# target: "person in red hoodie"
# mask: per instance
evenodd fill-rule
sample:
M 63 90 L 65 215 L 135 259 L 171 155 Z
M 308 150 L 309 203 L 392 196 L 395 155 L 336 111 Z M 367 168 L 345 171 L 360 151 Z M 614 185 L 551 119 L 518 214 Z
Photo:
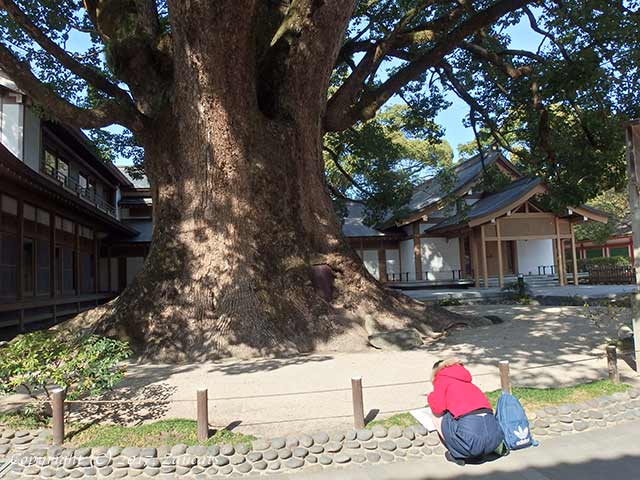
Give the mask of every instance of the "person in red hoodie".
M 435 423 L 439 433 L 453 460 L 479 460 L 497 450 L 501 446 L 504 439 L 504 435 L 493 413 L 490 402 L 481 390 L 472 383 L 472 376 L 459 359 L 453 358 L 434 363 L 432 372 L 433 392 L 428 395 L 428 403 L 435 418 Z

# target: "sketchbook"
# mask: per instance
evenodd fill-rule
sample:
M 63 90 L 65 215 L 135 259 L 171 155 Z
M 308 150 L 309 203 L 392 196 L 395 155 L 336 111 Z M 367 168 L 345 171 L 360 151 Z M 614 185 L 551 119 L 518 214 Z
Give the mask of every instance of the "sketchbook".
M 433 415 L 429 407 L 417 409 L 410 411 L 410 414 L 422 425 L 430 432 L 436 431 L 435 425 L 433 421 Z

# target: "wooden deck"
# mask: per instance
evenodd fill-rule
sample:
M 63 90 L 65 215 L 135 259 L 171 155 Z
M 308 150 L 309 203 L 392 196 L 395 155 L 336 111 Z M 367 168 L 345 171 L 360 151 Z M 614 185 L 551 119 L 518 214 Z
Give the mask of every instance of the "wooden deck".
M 87 294 L 56 297 L 50 297 L 36 298 L 24 301 L 8 303 L 0 303 L 0 328 L 16 327 L 22 331 L 29 323 L 50 321 L 54 322 L 62 318 L 72 316 L 95 307 L 116 297 L 115 293 L 102 293 L 100 294 Z

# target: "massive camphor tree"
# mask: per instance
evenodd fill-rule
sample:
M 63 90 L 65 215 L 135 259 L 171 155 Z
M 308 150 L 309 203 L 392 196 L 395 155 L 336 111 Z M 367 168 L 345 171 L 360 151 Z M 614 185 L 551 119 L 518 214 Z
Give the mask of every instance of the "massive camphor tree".
M 403 325 L 426 314 L 412 303 L 386 292 L 363 268 L 342 237 L 325 180 L 322 136 L 329 132 L 337 134 L 371 119 L 390 98 L 401 98 L 413 109 L 434 114 L 428 107 L 440 87 L 453 90 L 470 105 L 474 118 L 504 144 L 499 117 L 516 113 L 541 140 L 535 144 L 539 160 L 557 164 L 552 127 L 556 112 L 571 117 L 571 130 L 589 134 L 587 121 L 611 110 L 607 98 L 591 98 L 590 111 L 581 115 L 583 93 L 595 83 L 584 71 L 588 62 L 597 71 L 612 48 L 601 34 L 591 56 L 586 56 L 581 22 L 588 16 L 576 4 L 590 12 L 588 28 L 603 32 L 591 19 L 603 8 L 619 22 L 638 14 L 623 2 L 545 2 L 529 9 L 530 0 L 69 0 L 0 0 L 0 66 L 48 115 L 80 128 L 91 129 L 117 124 L 129 130 L 144 149 L 144 168 L 153 189 L 155 225 L 152 246 L 143 270 L 119 298 L 82 319 L 99 328 L 127 335 L 142 353 L 170 357 L 254 354 L 284 350 L 309 350 L 340 335 Z M 509 48 L 508 26 L 524 20 L 546 44 L 533 52 Z M 336 282 L 332 298 L 326 298 L 314 287 L 313 272 L 316 265 L 328 265 Z M 80 35 L 88 45 L 83 49 L 69 47 Z M 552 85 L 541 71 L 555 74 Z

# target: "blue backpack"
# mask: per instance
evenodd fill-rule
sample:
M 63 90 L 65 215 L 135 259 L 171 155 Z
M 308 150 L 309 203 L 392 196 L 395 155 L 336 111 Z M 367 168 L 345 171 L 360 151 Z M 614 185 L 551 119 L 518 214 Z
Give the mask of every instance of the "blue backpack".
M 495 415 L 503 431 L 506 445 L 510 450 L 522 449 L 537 444 L 532 438 L 528 420 L 525 412 L 519 401 L 513 395 L 503 392 L 498 400 Z

